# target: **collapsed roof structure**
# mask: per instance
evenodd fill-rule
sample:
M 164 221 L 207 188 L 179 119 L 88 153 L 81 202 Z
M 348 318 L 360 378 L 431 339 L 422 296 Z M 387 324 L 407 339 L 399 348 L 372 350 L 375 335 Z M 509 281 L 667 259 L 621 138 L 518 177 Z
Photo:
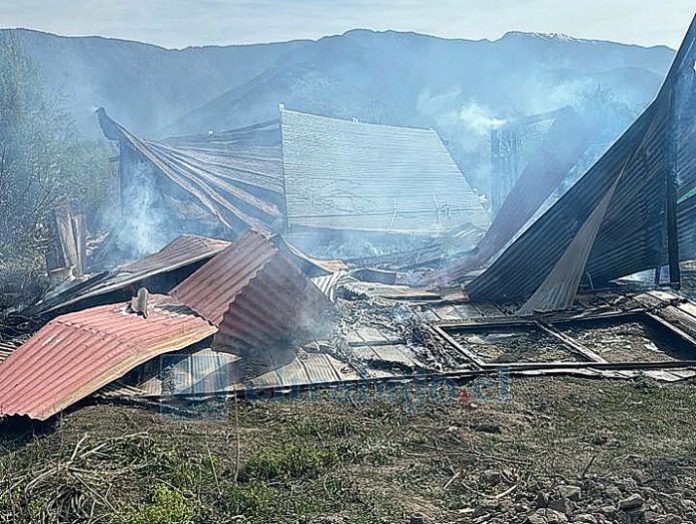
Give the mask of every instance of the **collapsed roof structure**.
M 44 420 L 124 375 L 128 371 L 160 354 L 184 348 L 213 334 L 216 328 L 167 296 L 152 295 L 148 318 L 130 311 L 127 303 L 101 306 L 65 315 L 50 322 L 17 350 L 13 351 L 0 367 L 0 416 L 25 415 L 35 419 Z
M 492 159 L 494 170 L 492 205 L 495 216 L 490 227 L 472 252 L 464 255 L 454 264 L 450 264 L 441 271 L 429 276 L 429 282 L 463 279 L 469 271 L 483 267 L 489 260 L 507 245 L 552 195 L 586 150 L 591 141 L 591 130 L 588 123 L 572 108 L 566 107 L 556 111 L 519 120 L 492 131 Z M 529 155 L 529 159 L 524 166 L 520 167 L 519 150 L 521 140 L 518 135 L 520 128 L 536 125 L 542 122 L 548 126 L 539 144 Z
M 327 313 L 331 310 L 331 302 L 276 245 L 260 234 L 251 230 L 171 291 L 171 295 L 191 308 L 219 329 L 214 341 L 214 346 L 240 355 L 271 351 L 275 348 L 288 346 L 287 341 L 318 338 L 327 331 L 328 323 Z
M 175 225 L 175 230 L 231 238 L 250 227 L 263 232 L 280 232 L 311 252 L 307 238 L 323 233 L 331 235 L 337 230 L 362 234 L 410 234 L 433 235 L 467 222 L 484 231 L 490 223 L 487 211 L 456 165 L 435 131 L 347 121 L 288 110 L 281 105 L 278 120 L 224 132 L 154 141 L 139 138 L 108 117 L 103 109 L 98 110 L 99 121 L 106 137 L 119 143 L 121 196 L 125 228 L 130 227 L 129 216 L 140 220 L 137 208 L 152 207 L 160 222 Z M 156 194 L 143 203 L 143 195 Z
M 47 295 L 30 310 L 32 313 L 49 314 L 55 311 L 64 312 L 70 309 L 126 300 L 140 287 L 147 287 L 151 292 L 166 293 L 173 287 L 172 282 L 178 282 L 229 245 L 229 241 L 185 234 L 179 236 L 159 251 L 142 259 L 120 266 L 114 271 L 105 271 L 64 289 L 60 289 Z
M 397 233 L 441 233 L 464 223 L 470 223 L 483 230 L 489 226 L 489 219 L 480 202 L 434 130 L 377 125 L 317 116 L 281 109 L 282 148 L 287 208 L 287 223 L 291 233 L 299 228 L 352 230 Z
M 10 354 L 0 368 L 0 415 L 24 415 L 43 420 L 105 386 L 156 356 L 188 347 L 215 334 L 214 346 L 237 352 L 248 369 L 257 370 L 266 363 L 273 365 L 278 362 L 278 353 L 287 358 L 289 345 L 318 335 L 329 326 L 332 303 L 270 239 L 256 231 L 249 231 L 236 242 L 228 246 L 182 282 L 168 295 L 150 295 L 144 288 L 139 291 L 137 301 L 99 306 L 60 316 L 51 321 L 24 344 Z M 154 261 L 169 263 L 175 247 L 182 243 L 176 243 L 166 251 L 133 265 L 137 268 L 151 268 Z
M 472 300 L 506 301 L 533 296 L 523 311 L 562 309 L 571 305 L 581 280 L 592 286 L 603 286 L 613 279 L 668 264 L 670 281 L 679 282 L 679 259 L 693 258 L 693 213 L 690 193 L 696 183 L 696 143 L 693 138 L 696 127 L 696 97 L 694 93 L 696 49 L 696 19 L 691 25 L 662 86 L 654 101 L 588 172 L 530 227 L 485 271 L 465 287 Z
M 215 232 L 230 230 L 239 234 L 252 226 L 263 233 L 272 230 L 274 221 L 282 218 L 283 192 L 279 137 L 279 128 L 275 121 L 230 131 L 212 136 L 194 136 L 163 142 L 142 140 L 108 117 L 101 107 L 97 112 L 99 122 L 106 138 L 117 141 L 120 147 L 119 173 L 122 209 L 126 215 L 130 205 L 140 203 L 140 195 L 150 186 L 156 191 L 158 211 L 166 214 L 167 220 L 179 222 L 197 218 Z
M 480 261 L 491 259 L 506 242 L 510 245 L 482 272 L 469 281 L 470 258 L 461 255 L 484 235 L 487 218 L 434 132 L 338 121 L 281 109 L 280 120 L 223 133 L 156 142 L 139 139 L 99 112 L 104 133 L 121 144 L 122 205 L 138 210 L 131 191 L 146 179 L 145 188 L 156 187 L 158 198 L 146 204 L 187 225 L 208 226 L 232 242 L 185 234 L 146 258 L 90 278 L 43 300 L 35 310 L 47 317 L 72 310 L 50 321 L 29 339 L 0 340 L 0 416 L 23 415 L 44 420 L 90 395 L 146 400 L 191 399 L 306 388 L 468 379 L 496 374 L 564 374 L 628 379 L 643 375 L 670 382 L 696 376 L 696 304 L 673 291 L 636 285 L 587 290 L 622 276 L 668 264 L 670 281 L 679 280 L 679 259 L 694 257 L 692 231 L 696 196 L 695 18 L 655 101 L 589 171 L 529 227 L 521 229 L 554 190 L 587 141 L 586 135 L 570 136 L 568 124 L 577 117 L 571 112 L 556 113 L 551 129 L 568 140 L 564 149 L 553 151 L 543 143 L 502 204 L 489 234 L 479 244 Z M 307 231 L 443 233 L 414 249 L 340 261 L 317 260 L 271 229 L 300 242 Z M 406 285 L 413 269 L 429 270 L 446 260 L 446 268 L 434 274 L 451 278 L 466 287 L 428 288 Z M 406 273 L 376 269 L 379 264 L 408 269 Z M 418 175 L 426 174 L 431 186 L 418 187 Z M 378 162 L 377 153 L 390 155 L 388 165 Z

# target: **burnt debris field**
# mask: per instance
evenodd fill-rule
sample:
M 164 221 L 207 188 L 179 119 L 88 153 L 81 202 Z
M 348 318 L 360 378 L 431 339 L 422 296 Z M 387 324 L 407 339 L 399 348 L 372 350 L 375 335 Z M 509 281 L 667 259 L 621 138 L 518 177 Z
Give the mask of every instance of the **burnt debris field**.
M 248 83 L 196 102 L 168 125 L 126 109 L 123 98 L 104 93 L 104 104 L 89 115 L 98 134 L 79 136 L 84 117 L 53 103 L 41 86 L 55 71 L 35 56 L 42 37 L 21 31 L 0 34 L 0 338 L 0 522 L 171 523 L 243 522 L 362 523 L 696 523 L 694 381 L 696 374 L 696 206 L 696 17 L 669 61 L 654 49 L 616 51 L 611 58 L 624 75 L 640 52 L 660 78 L 650 96 L 617 106 L 613 81 L 550 107 L 501 104 L 489 114 L 476 104 L 460 105 L 455 126 L 443 107 L 462 94 L 441 95 L 404 85 L 399 112 L 385 71 L 382 100 L 325 100 L 346 79 L 342 66 L 324 71 L 321 56 L 343 63 L 343 43 L 366 37 L 360 32 L 294 45 L 279 59 L 270 58 L 281 46 L 261 47 Z M 534 35 L 546 55 L 580 63 L 574 48 L 591 42 Z M 383 57 L 382 38 L 394 46 L 392 33 L 375 33 L 361 85 Z M 452 54 L 453 40 L 427 44 Z M 233 126 L 217 127 L 242 105 Z M 532 70 L 541 58 L 530 52 Z

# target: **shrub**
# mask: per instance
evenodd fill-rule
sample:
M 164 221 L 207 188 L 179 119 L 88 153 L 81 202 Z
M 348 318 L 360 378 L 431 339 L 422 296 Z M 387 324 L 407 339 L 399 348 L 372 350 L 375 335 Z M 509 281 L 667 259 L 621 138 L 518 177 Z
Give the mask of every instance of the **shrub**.
M 192 501 L 185 499 L 181 493 L 164 485 L 156 485 L 152 503 L 142 506 L 135 511 L 127 520 L 128 524 L 192 524 L 195 511 L 195 505 Z
M 228 501 L 229 509 L 236 514 L 242 514 L 246 516 L 257 516 L 266 513 L 274 504 L 279 496 L 278 492 L 263 482 L 253 482 L 246 485 L 235 485 L 229 490 L 228 497 Z

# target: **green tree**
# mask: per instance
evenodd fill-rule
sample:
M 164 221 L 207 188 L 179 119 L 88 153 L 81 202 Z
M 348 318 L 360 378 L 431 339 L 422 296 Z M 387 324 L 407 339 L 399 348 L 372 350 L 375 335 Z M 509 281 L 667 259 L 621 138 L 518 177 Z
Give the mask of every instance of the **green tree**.
M 0 40 L 0 308 L 32 300 L 46 285 L 44 254 L 47 246 L 49 230 L 47 224 L 57 206 L 66 204 L 93 215 L 106 197 L 111 169 L 108 162 L 108 150 L 102 145 L 82 142 L 76 137 L 72 120 L 60 108 L 55 95 L 47 95 L 42 88 L 38 75 L 13 38 L 9 37 Z

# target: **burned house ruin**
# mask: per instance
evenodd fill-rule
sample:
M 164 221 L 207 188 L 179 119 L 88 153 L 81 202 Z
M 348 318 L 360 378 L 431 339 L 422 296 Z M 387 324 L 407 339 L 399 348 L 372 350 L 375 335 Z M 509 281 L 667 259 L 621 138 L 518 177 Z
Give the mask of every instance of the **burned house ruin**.
M 696 376 L 696 304 L 681 290 L 682 262 L 694 259 L 696 95 L 696 23 L 694 19 L 656 98 L 617 141 L 566 190 L 557 191 L 592 140 L 592 132 L 568 134 L 568 122 L 577 118 L 569 109 L 541 117 L 549 125 L 543 137 L 560 136 L 564 148 L 551 148 L 551 140 L 541 139 L 524 168 L 509 171 L 494 200 L 494 221 L 433 130 L 402 128 L 333 119 L 280 108 L 279 119 L 235 130 L 159 141 L 140 139 L 99 111 L 103 134 L 119 145 L 122 221 L 100 250 L 123 260 L 45 297 L 30 311 L 41 319 L 30 332 L 2 332 L 0 356 L 0 416 L 24 415 L 44 420 L 90 396 L 158 402 L 281 392 L 295 389 L 443 380 L 460 381 L 501 372 L 524 375 L 557 374 L 613 378 L 648 376 L 669 382 Z M 504 143 L 513 129 L 498 130 L 498 160 Z
M 405 128 L 342 120 L 287 110 L 281 104 L 277 120 L 230 131 L 156 141 L 140 139 L 109 118 L 102 108 L 97 113 L 105 136 L 119 144 L 119 174 L 121 183 L 122 243 L 140 242 L 144 246 L 162 247 L 173 231 L 231 239 L 250 227 L 262 232 L 277 232 L 312 255 L 327 254 L 326 243 L 342 244 L 345 256 L 356 257 L 372 254 L 377 244 L 385 251 L 417 238 L 438 235 L 465 223 L 484 231 L 490 223 L 488 212 L 433 130 Z

